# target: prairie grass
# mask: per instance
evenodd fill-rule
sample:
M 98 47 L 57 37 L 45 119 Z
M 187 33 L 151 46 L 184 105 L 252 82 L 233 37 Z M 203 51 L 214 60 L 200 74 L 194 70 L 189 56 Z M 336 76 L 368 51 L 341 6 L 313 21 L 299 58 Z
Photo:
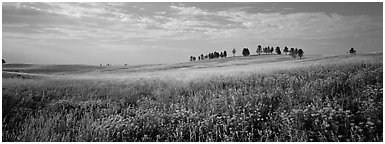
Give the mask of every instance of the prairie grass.
M 297 142 L 324 141 L 373 141 L 378 142 L 383 140 L 383 68 L 382 63 L 357 63 L 355 64 L 339 64 L 307 67 L 267 74 L 253 74 L 234 76 L 215 76 L 208 79 L 197 79 L 185 81 L 145 78 L 137 80 L 114 81 L 101 80 L 20 79 L 20 78 L 3 77 L 2 122 L 2 141 L 132 141 L 191 141 L 208 141 L 212 142 L 223 141 L 278 141 L 282 142 L 291 141 Z

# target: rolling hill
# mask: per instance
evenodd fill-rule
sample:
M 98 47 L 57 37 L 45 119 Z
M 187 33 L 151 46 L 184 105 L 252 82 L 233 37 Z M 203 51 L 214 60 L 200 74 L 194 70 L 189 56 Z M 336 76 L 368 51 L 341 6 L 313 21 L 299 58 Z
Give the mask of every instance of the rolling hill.
M 106 66 L 76 65 L 48 65 L 26 64 L 3 64 L 3 73 L 11 73 L 21 75 L 32 75 L 74 78 L 116 78 L 120 79 L 125 78 L 162 77 L 173 77 L 179 79 L 187 79 L 221 74 L 230 75 L 237 75 L 240 73 L 245 74 L 249 72 L 265 73 L 267 72 L 278 71 L 307 66 L 312 66 L 328 64 L 349 63 L 354 63 L 364 61 L 377 61 L 382 62 L 382 53 L 365 53 L 367 54 L 347 55 L 340 55 L 328 56 L 314 55 L 308 56 L 303 59 L 294 59 L 286 55 L 254 55 L 246 57 L 231 57 L 216 59 L 171 64 L 143 65 L 121 66 Z

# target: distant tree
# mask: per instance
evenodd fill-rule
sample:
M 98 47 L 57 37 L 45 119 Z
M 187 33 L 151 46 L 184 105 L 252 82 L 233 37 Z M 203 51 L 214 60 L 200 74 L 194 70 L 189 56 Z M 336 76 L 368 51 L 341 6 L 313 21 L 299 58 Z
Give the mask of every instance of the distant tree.
M 218 52 L 214 52 L 214 58 L 219 58 L 220 54 Z
M 201 58 L 202 57 L 198 56 L 198 60 L 201 60 Z
M 224 57 L 227 57 L 227 52 L 226 51 L 222 52 L 224 53 Z
M 296 47 L 294 50 L 294 57 L 295 59 L 298 55 L 298 49 Z
M 266 55 L 267 51 L 267 47 L 264 47 L 263 49 L 263 53 L 265 53 Z
M 272 47 L 271 46 L 270 53 L 272 54 L 274 52 L 274 48 Z
M 350 54 L 356 54 L 356 50 L 353 48 L 352 47 L 349 51 Z
M 257 47 L 256 54 L 257 52 L 259 56 L 260 55 L 262 51 L 262 47 L 263 46 L 259 45 Z
M 235 57 L 236 49 L 235 51 L 235 47 L 232 51 L 233 55 L 233 57 Z
M 202 53 L 201 55 L 201 60 L 205 59 L 204 58 L 204 55 Z
M 286 56 L 289 51 L 288 47 L 286 45 L 283 51 L 285 54 Z
M 270 52 L 270 46 L 268 46 L 265 51 L 267 51 L 265 53 L 269 54 Z
M 100 64 L 100 68 L 102 65 L 103 64 Z M 3 62 L 4 64 L 4 61 Z
M 196 61 L 196 57 L 193 57 L 193 61 Z
M 296 57 L 293 55 L 295 55 L 294 50 L 294 48 L 291 48 L 289 52 L 289 55 L 294 58 Z
M 223 58 L 224 57 L 223 52 L 220 52 L 220 57 Z
M 245 47 L 242 52 L 243 56 L 249 56 L 250 54 L 250 53 L 249 49 Z
M 282 54 L 281 53 L 280 47 L 277 46 L 275 50 L 278 55 Z
M 3 58 L 2 60 L 2 64 L 5 64 L 6 62 Z
M 299 49 L 298 51 L 298 55 L 300 59 L 302 58 L 304 53 L 302 49 Z
M 190 56 L 190 61 L 193 61 L 193 56 Z

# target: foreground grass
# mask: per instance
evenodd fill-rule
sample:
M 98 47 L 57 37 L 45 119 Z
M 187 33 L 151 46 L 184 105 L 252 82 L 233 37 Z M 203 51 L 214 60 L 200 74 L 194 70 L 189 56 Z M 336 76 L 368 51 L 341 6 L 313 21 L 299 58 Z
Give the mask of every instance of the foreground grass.
M 2 137 L 3 141 L 383 141 L 383 98 L 382 63 L 359 63 L 357 64 L 343 64 L 304 68 L 288 71 L 269 74 L 252 74 L 240 76 L 220 76 L 207 79 L 197 79 L 187 82 L 174 80 L 146 79 L 130 81 L 66 80 L 3 78 Z

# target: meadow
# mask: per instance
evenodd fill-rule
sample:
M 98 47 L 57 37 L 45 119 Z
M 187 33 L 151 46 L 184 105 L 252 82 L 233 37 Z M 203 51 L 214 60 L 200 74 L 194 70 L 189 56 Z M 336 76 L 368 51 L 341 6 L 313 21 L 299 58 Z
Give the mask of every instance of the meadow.
M 383 142 L 383 64 L 381 55 L 381 61 L 344 62 L 331 64 L 312 65 L 268 72 L 250 72 L 240 75 L 221 75 L 206 77 L 196 77 L 186 80 L 168 78 L 148 77 L 118 80 L 110 79 L 82 79 L 56 78 L 28 75 L 23 76 L 3 72 L 2 85 L 2 141 L 91 141 L 106 142 L 125 141 L 136 142 L 147 141 L 198 142 L 239 142 L 243 141 L 264 142 L 268 141 L 291 142 L 310 142 L 314 141 L 341 142 Z

